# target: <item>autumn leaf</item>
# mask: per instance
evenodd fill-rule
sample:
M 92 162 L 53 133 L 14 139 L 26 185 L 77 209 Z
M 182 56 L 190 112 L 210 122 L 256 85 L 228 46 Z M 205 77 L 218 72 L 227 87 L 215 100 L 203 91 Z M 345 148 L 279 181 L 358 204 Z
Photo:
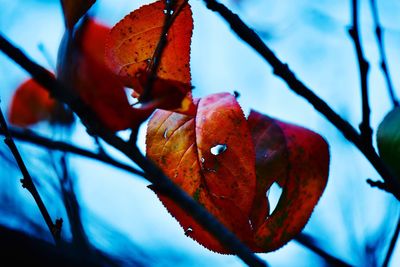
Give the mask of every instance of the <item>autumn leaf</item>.
M 89 9 L 96 1 L 97 0 L 61 0 L 61 3 L 64 15 L 65 24 L 68 29 L 72 29 L 77 22 Z
M 171 112 L 158 110 L 149 121 L 146 139 L 147 147 L 147 155 L 179 186 L 213 214 L 241 239 L 247 242 L 251 241 L 251 230 L 248 218 L 251 210 L 255 188 L 255 155 L 249 130 L 242 110 L 232 95 L 224 93 L 209 96 L 199 100 L 197 104 L 197 116 L 193 117 Z M 181 210 L 166 196 L 158 192 L 158 195 L 171 214 L 178 220 L 187 233 L 191 237 L 207 248 L 222 253 L 229 253 L 211 235 Z
M 282 122 L 253 111 L 249 115 L 248 122 L 255 146 L 256 156 L 257 190 L 253 208 L 252 221 L 255 228 L 255 242 L 259 248 L 256 252 L 265 252 L 275 250 L 284 245 L 302 230 L 308 221 L 314 208 L 323 192 L 326 185 L 329 172 L 329 149 L 327 144 L 321 136 L 307 129 L 291 124 Z M 271 214 L 264 202 L 267 191 L 275 181 L 282 187 L 283 191 L 276 208 Z M 267 210 L 257 210 L 259 203 Z
M 28 127 L 42 121 L 47 121 L 54 124 L 69 126 L 73 123 L 73 116 L 70 110 L 69 110 L 61 103 L 51 97 L 48 91 L 33 79 L 28 79 L 19 86 L 14 93 L 9 108 L 8 113 L 9 121 L 16 126 L 23 127 Z
M 103 59 L 105 44 L 105 39 L 110 29 L 92 19 L 87 19 L 73 35 L 69 30 L 65 34 L 59 51 L 58 64 L 58 77 L 64 82 L 74 91 L 72 93 L 79 96 L 85 104 L 92 108 L 98 118 L 109 130 L 116 131 L 131 128 L 135 128 L 151 114 L 152 110 L 143 109 L 139 110 L 132 108 L 128 101 L 124 88 L 117 78 L 105 65 Z
M 146 139 L 147 155 L 179 186 L 209 211 L 244 242 L 255 252 L 268 252 L 281 247 L 301 231 L 307 222 L 325 187 L 328 175 L 329 155 L 327 144 L 319 135 L 303 128 L 278 121 L 253 111 L 247 122 L 234 96 L 224 93 L 208 96 L 197 101 L 197 112 L 195 117 L 164 111 L 157 111 L 149 121 Z M 166 195 L 153 188 L 169 212 L 179 221 L 187 235 L 209 249 L 221 253 L 231 253 L 224 248 Z M 275 181 L 283 188 L 283 193 L 275 210 L 270 214 L 268 200 L 266 196 L 268 190 Z
M 56 102 L 49 94 L 47 90 L 46 90 L 33 79 L 28 79 L 19 86 L 16 90 L 11 101 L 8 113 L 9 121 L 16 126 L 25 127 L 32 125 L 41 121 L 50 119 L 51 115 L 56 109 Z
M 119 76 L 126 86 L 132 87 L 135 91 L 134 97 L 139 97 L 144 91 L 148 83 L 150 75 L 149 65 L 155 60 L 155 56 L 165 21 L 165 1 L 156 1 L 158 2 L 143 6 L 128 15 L 112 28 L 106 43 L 106 61 L 111 70 Z M 160 63 L 156 72 L 156 77 L 152 88 L 150 88 L 152 93 L 150 100 L 161 101 L 169 105 L 168 109 L 176 109 L 175 111 L 192 114 L 195 108 L 192 103 L 191 90 L 191 80 L 189 63 L 190 59 L 190 47 L 193 25 L 192 13 L 189 4 L 185 1 L 177 1 L 172 16 L 172 24 L 168 31 L 166 44 L 162 51 Z M 161 105 L 160 108 L 166 108 Z
M 377 142 L 379 153 L 382 158 L 386 164 L 390 167 L 397 179 L 400 179 L 400 123 L 400 108 L 398 107 L 388 113 L 380 124 L 378 128 L 377 135 Z

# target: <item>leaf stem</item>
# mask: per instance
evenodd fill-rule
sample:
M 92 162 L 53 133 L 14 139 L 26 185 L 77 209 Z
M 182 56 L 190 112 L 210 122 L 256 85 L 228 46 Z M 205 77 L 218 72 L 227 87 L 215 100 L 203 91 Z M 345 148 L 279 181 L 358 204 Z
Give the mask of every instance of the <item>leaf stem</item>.
M 383 30 L 381 26 L 379 21 L 378 10 L 377 5 L 375 0 L 370 0 L 370 4 L 372 13 L 373 21 L 375 28 L 375 33 L 381 60 L 381 68 L 383 72 L 386 82 L 389 93 L 390 98 L 394 107 L 398 107 L 399 106 L 399 102 L 396 97 L 394 90 L 394 88 L 389 72 L 386 55 L 384 47 L 384 41 L 382 36 Z
M 13 140 L 11 133 L 9 132 L 7 124 L 1 108 L 0 109 L 0 127 L 5 137 L 4 142 L 9 148 L 15 159 L 22 174 L 23 178 L 21 179 L 22 187 L 26 188 L 30 193 L 34 199 L 47 226 L 56 244 L 60 246 L 60 238 L 62 223 L 62 219 L 58 219 L 53 223 L 48 211 L 42 199 L 39 194 L 27 168 Z
M 214 0 L 203 0 L 209 9 L 220 14 L 230 26 L 233 31 L 245 42 L 249 45 L 273 67 L 274 74 L 282 78 L 287 84 L 290 89 L 305 99 L 333 125 L 352 143 L 360 150 L 386 182 L 391 193 L 400 201 L 400 182 L 391 172 L 380 158 L 370 143 L 366 142 L 364 138 L 345 120 L 338 114 L 323 100 L 319 97 L 301 81 L 296 77 L 287 64 L 281 62 L 277 57 L 255 32 L 251 29 L 241 20 L 239 16 L 235 14 L 224 5 Z
M 360 38 L 360 33 L 358 25 L 358 0 L 352 0 L 352 25 L 350 29 L 349 28 L 349 33 L 353 41 L 355 48 L 358 62 L 360 77 L 361 84 L 362 102 L 362 121 L 359 127 L 360 129 L 361 135 L 365 140 L 366 143 L 372 144 L 372 129 L 370 126 L 370 110 L 368 96 L 368 84 L 367 80 L 368 76 L 369 64 L 365 58 L 363 54 Z

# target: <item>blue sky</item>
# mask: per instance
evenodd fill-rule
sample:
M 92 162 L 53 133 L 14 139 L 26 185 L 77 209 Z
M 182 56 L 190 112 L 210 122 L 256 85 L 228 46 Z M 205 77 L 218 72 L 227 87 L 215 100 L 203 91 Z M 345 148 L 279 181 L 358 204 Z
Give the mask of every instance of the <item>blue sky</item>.
M 350 263 L 360 263 L 359 255 L 352 248 L 352 244 L 362 245 L 367 237 L 379 229 L 383 223 L 389 234 L 393 231 L 399 210 L 392 197 L 365 184 L 366 178 L 379 179 L 377 173 L 355 147 L 347 142 L 342 135 L 304 100 L 290 91 L 282 80 L 274 76 L 269 65 L 247 45 L 240 41 L 219 16 L 206 9 L 202 1 L 193 0 L 194 31 L 191 52 L 191 66 L 195 97 L 200 97 L 212 93 L 235 90 L 241 93 L 239 100 L 246 114 L 252 108 L 271 116 L 307 127 L 323 135 L 330 143 L 331 157 L 330 175 L 327 188 L 304 231 L 323 243 L 325 249 Z M 361 119 L 361 101 L 357 64 L 353 45 L 347 31 L 351 22 L 349 1 L 324 0 L 320 1 L 303 0 L 297 1 L 243 0 L 239 7 L 231 1 L 223 1 L 233 9 L 260 34 L 281 60 L 289 64 L 295 74 L 356 128 Z M 185 236 L 178 224 L 166 211 L 153 193 L 145 187 L 148 182 L 96 162 L 72 156 L 72 163 L 83 212 L 84 225 L 96 245 L 110 251 L 129 254 L 124 245 L 109 244 L 113 234 L 107 235 L 104 225 L 111 225 L 131 242 L 153 257 L 154 266 L 167 266 L 172 263 L 184 266 L 244 266 L 240 260 L 232 256 L 223 256 L 210 252 Z M 52 69 L 37 47 L 42 43 L 55 62 L 59 42 L 63 33 L 62 15 L 58 1 L 12 1 L 0 0 L 0 30 L 39 63 Z M 379 56 L 376 44 L 368 1 L 364 0 L 361 4 L 361 18 L 362 42 L 366 56 L 371 65 L 369 79 L 372 125 L 374 130 L 391 107 L 382 74 L 379 68 Z M 378 1 L 381 21 L 385 31 L 386 51 L 395 88 L 400 88 L 400 38 L 400 26 L 398 22 L 400 4 L 397 0 Z M 320 259 L 293 241 L 275 253 L 259 254 L 273 266 L 308 266 L 313 260 L 317 265 Z M 92 12 L 99 20 L 111 26 L 147 1 L 117 0 L 99 0 Z M 26 73 L 0 53 L 1 106 L 4 110 L 18 84 L 28 77 Z M 18 187 L 16 177 L 14 186 L 19 203 L 25 203 L 23 211 L 28 217 L 35 218 L 34 206 L 27 193 Z M 73 143 L 94 148 L 93 141 L 78 124 L 73 134 Z M 23 227 L 24 223 L 11 213 L 8 217 L 3 217 L 0 222 L 18 228 Z M 30 159 L 29 152 L 44 153 L 31 146 L 21 144 L 28 160 L 36 164 L 37 159 Z M 45 134 L 49 134 L 47 124 L 38 124 L 34 129 Z M 145 124 L 140 130 L 139 143 L 144 151 Z M 398 245 L 391 266 L 398 266 L 400 257 Z M 127 160 L 115 151 L 109 149 L 110 153 L 122 160 Z M 56 207 L 54 212 L 61 216 L 65 215 L 63 210 Z M 383 221 L 389 208 L 391 221 Z M 52 194 L 46 198 L 50 201 Z

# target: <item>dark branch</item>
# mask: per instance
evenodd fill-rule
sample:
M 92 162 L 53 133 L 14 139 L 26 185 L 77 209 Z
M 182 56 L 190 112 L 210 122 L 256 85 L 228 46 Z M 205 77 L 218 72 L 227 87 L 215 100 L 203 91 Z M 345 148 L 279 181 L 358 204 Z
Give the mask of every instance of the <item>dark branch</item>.
M 74 186 L 69 170 L 67 162 L 66 155 L 64 154 L 60 158 L 61 172 L 59 175 L 60 186 L 61 190 L 61 195 L 64 203 L 70 226 L 72 237 L 72 245 L 76 247 L 80 252 L 88 256 L 92 253 L 92 249 L 83 226 L 81 218 L 80 207 L 74 191 Z M 57 173 L 57 167 L 56 163 L 52 157 L 53 168 Z M 53 157 L 55 153 L 51 153 Z
M 385 257 L 384 262 L 382 265 L 382 267 L 387 267 L 389 264 L 391 258 L 394 251 L 395 246 L 398 238 L 399 237 L 400 229 L 400 218 L 399 216 L 396 227 L 389 245 L 389 247 Z
M 250 266 L 266 266 L 266 263 L 258 257 L 231 232 L 204 208 L 200 205 L 171 181 L 163 172 L 148 159 L 142 155 L 136 146 L 132 146 L 103 127 L 89 107 L 85 105 L 77 98 L 66 93 L 74 91 L 70 90 L 65 90 L 65 86 L 52 77 L 48 71 L 28 58 L 22 51 L 15 47 L 0 34 L 0 49 L 7 55 L 32 75 L 35 80 L 45 88 L 46 88 L 59 100 L 69 105 L 70 107 L 81 119 L 90 132 L 100 137 L 112 146 L 119 150 L 131 159 L 146 172 L 146 179 L 153 183 L 154 187 L 160 192 L 165 194 L 178 205 L 181 209 L 185 211 L 205 229 L 209 232 L 226 248 L 233 254 L 237 255 L 241 259 Z
M 62 219 L 57 219 L 55 223 L 53 223 L 48 211 L 41 198 L 37 190 L 22 158 L 13 140 L 11 133 L 9 132 L 7 124 L 5 118 L 1 109 L 0 110 L 0 128 L 3 133 L 5 137 L 4 142 L 8 146 L 16 161 L 21 172 L 23 177 L 21 180 L 22 186 L 28 190 L 34 199 L 44 219 L 46 224 L 49 229 L 54 240 L 56 244 L 60 244 L 60 236 L 62 223 Z
M 379 181 L 375 181 L 371 179 L 367 179 L 366 181 L 371 187 L 375 187 L 385 191 L 390 192 L 390 190 L 387 185 L 386 183 Z
M 361 84 L 362 102 L 362 121 L 360 125 L 361 136 L 364 138 L 366 143 L 372 144 L 372 129 L 370 126 L 370 110 L 368 96 L 368 83 L 367 79 L 368 75 L 369 64 L 366 60 L 363 54 L 360 38 L 360 33 L 358 25 L 358 4 L 357 0 L 352 0 L 352 27 L 349 29 L 349 33 L 353 41 L 356 51 L 358 61 L 360 77 Z
M 157 75 L 157 71 L 160 64 L 163 52 L 167 44 L 167 36 L 168 32 L 176 18 L 184 7 L 187 5 L 187 0 L 180 4 L 174 12 L 178 1 L 176 0 L 165 0 L 166 7 L 164 11 L 164 21 L 160 37 L 154 53 L 148 66 L 147 70 L 150 74 L 143 93 L 140 97 L 140 101 L 145 102 L 150 101 L 151 90 Z
M 218 12 L 226 21 L 237 35 L 259 53 L 272 67 L 275 74 L 280 77 L 286 82 L 290 89 L 305 99 L 330 122 L 351 142 L 362 152 L 386 182 L 390 191 L 396 198 L 400 200 L 400 183 L 380 158 L 370 143 L 365 143 L 365 139 L 361 137 L 359 133 L 346 121 L 337 114 L 330 106 L 299 80 L 289 68 L 287 64 L 282 63 L 256 33 L 251 29 L 235 14 L 224 5 L 213 0 L 204 0 L 208 8 L 213 11 Z
M 91 151 L 60 141 L 55 141 L 49 138 L 41 136 L 30 130 L 21 129 L 13 127 L 9 127 L 9 130 L 15 139 L 35 144 L 49 149 L 61 151 L 71 153 L 85 157 L 97 160 L 99 161 L 140 176 L 144 177 L 145 175 L 143 172 L 128 165 L 118 161 L 102 153 L 95 153 Z M 0 131 L 0 134 L 4 134 L 4 133 Z
M 338 266 L 346 267 L 351 266 L 351 265 L 329 254 L 316 245 L 312 237 L 309 236 L 305 234 L 299 234 L 295 239 L 298 243 L 309 249 L 321 257 L 331 266 L 335 266 L 340 267 Z
M 381 66 L 386 82 L 389 93 L 392 103 L 394 107 L 398 107 L 399 106 L 399 102 L 396 97 L 395 95 L 394 88 L 389 72 L 386 55 L 384 47 L 384 41 L 382 36 L 383 30 L 380 24 L 379 19 L 377 5 L 375 0 L 370 0 L 372 15 L 375 28 L 376 37 L 379 51 L 381 60 Z

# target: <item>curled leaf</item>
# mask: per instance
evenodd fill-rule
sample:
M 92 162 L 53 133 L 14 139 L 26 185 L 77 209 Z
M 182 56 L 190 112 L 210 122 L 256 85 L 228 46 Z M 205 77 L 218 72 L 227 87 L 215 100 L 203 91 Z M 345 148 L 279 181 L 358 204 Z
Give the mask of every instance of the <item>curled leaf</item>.
M 400 108 L 398 107 L 388 113 L 385 117 L 381 123 L 378 128 L 377 135 L 377 142 L 379 153 L 382 158 L 386 164 L 390 167 L 397 179 L 400 179 L 400 116 Z
M 303 128 L 276 120 L 256 112 L 252 111 L 247 122 L 234 96 L 227 94 L 216 94 L 197 100 L 197 111 L 195 117 L 164 111 L 156 111 L 149 123 L 146 139 L 147 155 L 179 186 L 207 209 L 255 252 L 266 252 L 274 250 L 284 245 L 304 228 L 326 185 L 329 168 L 329 153 L 328 146 L 322 137 L 315 133 Z M 179 222 L 187 235 L 209 249 L 221 253 L 230 253 L 164 194 L 153 187 L 160 199 L 169 211 Z M 271 214 L 266 193 L 275 181 L 283 188 L 283 193 L 275 210 Z
M 132 87 L 135 91 L 134 97 L 139 97 L 147 86 L 151 75 L 150 65 L 154 62 L 156 56 L 161 56 L 160 62 L 155 74 L 154 85 L 150 88 L 151 96 L 148 101 L 168 102 L 168 109 L 188 114 L 193 115 L 194 106 L 192 102 L 191 91 L 190 62 L 190 47 L 193 25 L 192 13 L 188 1 L 178 1 L 172 11 L 171 24 L 167 32 L 166 43 L 161 52 L 157 50 L 165 22 L 165 1 L 159 1 L 143 6 L 128 15 L 112 28 L 106 43 L 106 61 L 111 70 L 120 77 L 126 86 Z M 165 108 L 162 104 L 159 108 Z
M 247 242 L 251 241 L 251 230 L 248 217 L 252 206 L 255 187 L 255 175 L 254 168 L 255 160 L 251 137 L 243 113 L 234 97 L 229 94 L 217 94 L 199 100 L 197 104 L 197 116 L 193 117 L 171 112 L 157 110 L 149 122 L 146 140 L 147 146 L 147 155 L 178 185 L 213 214 L 241 239 Z M 204 246 L 214 251 L 222 253 L 229 253 L 221 245 L 189 216 L 174 204 L 168 197 L 156 191 L 161 200 L 170 212 L 180 223 L 185 230 L 190 229 L 190 236 Z M 226 149 L 215 155 L 211 152 L 213 147 L 224 144 Z
M 252 218 L 255 228 L 255 243 L 259 248 L 255 252 L 265 252 L 275 250 L 285 244 L 302 230 L 308 221 L 314 208 L 325 188 L 329 172 L 329 149 L 327 144 L 321 136 L 307 129 L 291 124 L 282 122 L 253 111 L 249 115 L 248 122 L 252 134 L 256 152 L 257 190 L 253 208 Z M 264 202 L 267 191 L 275 181 L 282 187 L 283 191 L 276 208 L 271 214 Z M 268 210 L 257 210 L 259 203 Z
M 152 110 L 137 110 L 131 107 L 129 103 L 123 86 L 117 78 L 105 65 L 103 59 L 105 44 L 105 39 L 109 29 L 105 26 L 91 19 L 82 24 L 80 28 L 75 31 L 75 35 L 68 31 L 65 33 L 59 53 L 58 68 L 58 77 L 70 87 L 75 92 L 70 92 L 78 95 L 96 114 L 101 122 L 110 130 L 115 131 L 131 128 L 135 128 L 151 114 Z

